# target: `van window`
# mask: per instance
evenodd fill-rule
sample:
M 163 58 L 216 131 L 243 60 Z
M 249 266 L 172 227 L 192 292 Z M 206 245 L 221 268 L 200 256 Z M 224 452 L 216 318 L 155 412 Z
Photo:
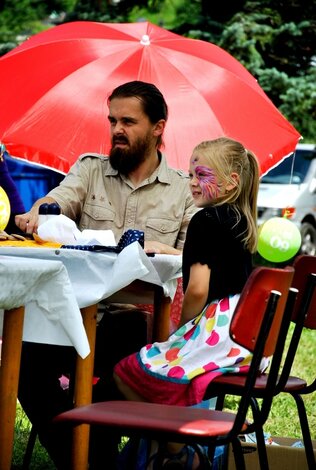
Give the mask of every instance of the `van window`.
M 283 160 L 279 165 L 272 169 L 265 175 L 261 178 L 261 183 L 278 184 L 299 184 L 303 183 L 308 171 L 310 165 L 310 161 L 316 156 L 314 151 L 297 150 L 295 154 Z M 294 157 L 294 163 L 292 162 Z

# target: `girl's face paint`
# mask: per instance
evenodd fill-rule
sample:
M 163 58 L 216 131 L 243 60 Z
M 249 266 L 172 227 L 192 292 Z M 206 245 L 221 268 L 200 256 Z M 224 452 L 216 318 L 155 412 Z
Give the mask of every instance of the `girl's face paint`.
M 214 170 L 205 165 L 206 161 L 203 157 L 198 155 L 194 155 L 191 159 L 190 170 L 190 176 L 191 180 L 190 185 L 191 192 L 194 199 L 195 204 L 199 207 L 204 207 L 210 204 L 211 201 L 215 199 L 219 196 L 221 191 L 221 187 L 218 181 Z
M 210 200 L 217 198 L 220 192 L 220 187 L 217 181 L 216 175 L 213 170 L 205 166 L 199 165 L 195 169 L 196 176 L 199 182 L 200 187 L 202 192 L 202 196 Z

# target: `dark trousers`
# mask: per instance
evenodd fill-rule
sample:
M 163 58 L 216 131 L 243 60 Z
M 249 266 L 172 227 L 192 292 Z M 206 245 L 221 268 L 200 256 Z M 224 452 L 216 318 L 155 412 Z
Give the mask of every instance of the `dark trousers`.
M 73 389 L 76 359 L 76 353 L 73 347 L 68 347 L 29 343 L 23 343 L 18 398 L 31 423 L 36 426 L 41 444 L 44 446 L 58 469 L 69 470 L 71 456 L 72 426 L 52 423 L 52 418 L 56 415 L 73 407 Z M 130 310 L 111 313 L 106 311 L 97 328 L 97 333 L 95 357 L 95 376 L 101 378 L 93 388 L 93 401 L 104 401 L 122 398 L 116 389 L 113 378 L 113 367 L 119 360 L 128 355 L 139 350 L 147 341 L 147 327 L 146 316 L 143 312 L 136 310 Z M 117 453 L 118 438 L 99 427 L 91 427 L 89 469 L 107 468 L 109 470 L 117 468 L 115 464 Z M 63 374 L 70 378 L 70 387 L 66 391 L 61 388 L 59 378 Z

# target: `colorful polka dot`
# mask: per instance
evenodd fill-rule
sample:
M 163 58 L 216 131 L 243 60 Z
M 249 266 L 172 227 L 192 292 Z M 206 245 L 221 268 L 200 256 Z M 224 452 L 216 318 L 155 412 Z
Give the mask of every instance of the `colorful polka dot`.
M 200 329 L 200 325 L 197 325 L 195 329 L 194 327 L 193 333 L 190 339 L 191 340 L 193 341 L 194 340 L 199 336 L 201 328 Z
M 168 362 L 170 362 L 174 360 L 178 357 L 178 354 L 180 350 L 179 348 L 172 348 L 166 352 L 165 357 Z
M 221 312 L 228 311 L 229 309 L 229 298 L 227 297 L 223 299 L 222 299 L 219 304 L 220 310 Z
M 206 321 L 206 326 L 205 324 L 206 331 L 210 333 L 213 329 L 215 324 L 215 318 L 211 318 Z
M 203 367 L 205 370 L 206 371 L 211 371 L 215 370 L 219 368 L 219 365 L 213 362 L 209 362 L 209 363 L 204 365 Z
M 211 318 L 215 316 L 215 314 L 217 306 L 217 304 L 212 303 L 212 305 L 211 303 L 207 309 L 206 308 L 205 317 L 208 318 L 206 319 Z
M 218 343 L 220 338 L 217 332 L 213 330 L 211 334 L 207 340 L 206 343 L 210 346 L 214 346 Z
M 187 341 L 193 337 L 194 337 L 196 328 L 199 328 L 199 325 L 196 326 L 192 328 L 183 336 L 186 341 Z
M 183 377 L 185 373 L 184 369 L 182 367 L 176 366 L 170 369 L 168 373 L 168 377 L 173 378 L 179 378 L 179 379 Z
M 227 353 L 227 357 L 232 357 L 237 356 L 239 355 L 241 351 L 240 352 L 240 348 L 231 348 L 228 354 Z
M 185 333 L 186 329 L 186 325 L 183 325 L 183 326 L 179 328 L 179 329 L 174 332 L 174 335 L 177 336 L 178 336 L 182 337 Z
M 222 327 L 227 325 L 229 321 L 229 319 L 228 315 L 219 315 L 217 321 L 217 325 L 218 327 Z
M 190 379 L 190 380 L 196 376 L 197 376 L 204 373 L 205 371 L 206 370 L 202 367 L 198 367 L 200 368 L 197 368 L 193 370 L 189 373 L 187 374 L 186 378 Z
M 160 354 L 160 350 L 155 346 L 154 345 L 151 349 L 147 350 L 147 357 L 150 358 Z

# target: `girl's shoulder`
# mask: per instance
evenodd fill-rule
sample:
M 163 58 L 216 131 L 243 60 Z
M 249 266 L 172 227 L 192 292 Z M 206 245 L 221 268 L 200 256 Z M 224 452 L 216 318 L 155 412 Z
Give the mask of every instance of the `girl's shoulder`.
M 218 222 L 223 223 L 229 220 L 235 219 L 237 218 L 237 214 L 232 207 L 228 204 L 224 204 L 216 206 L 208 206 L 200 210 L 194 214 L 193 219 L 197 221 L 205 219 L 211 219 Z
M 202 230 L 211 231 L 215 230 L 219 230 L 221 226 L 223 226 L 222 218 L 219 215 L 217 208 L 209 206 L 210 207 L 199 209 L 192 217 L 189 226 L 189 232 L 192 233 L 192 231 L 199 232 Z
M 191 220 L 190 226 L 191 224 L 190 230 L 201 231 L 199 230 L 215 231 L 219 234 L 224 234 L 229 233 L 237 238 L 247 230 L 247 222 L 245 217 L 243 214 L 239 214 L 230 204 L 222 204 L 224 205 L 213 206 L 209 206 L 202 209 L 195 213 Z

